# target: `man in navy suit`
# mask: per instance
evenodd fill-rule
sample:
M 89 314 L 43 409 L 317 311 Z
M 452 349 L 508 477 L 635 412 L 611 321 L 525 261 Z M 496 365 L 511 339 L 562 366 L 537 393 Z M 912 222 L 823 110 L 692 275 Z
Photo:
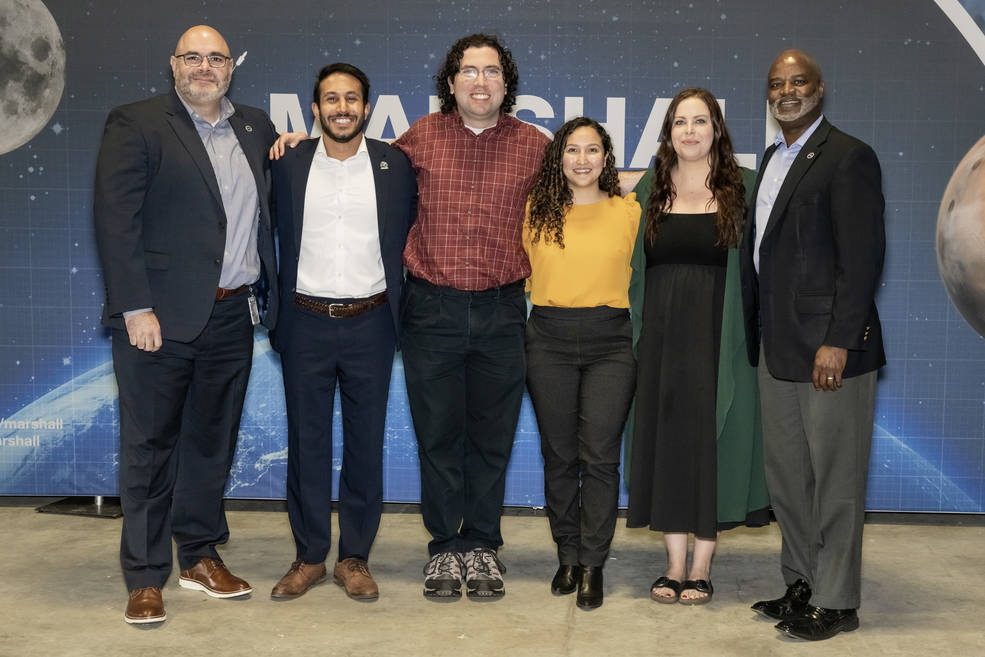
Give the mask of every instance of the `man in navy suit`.
M 390 375 L 400 327 L 400 303 L 403 280 L 402 253 L 416 211 L 417 191 L 415 174 L 403 152 L 383 142 L 365 138 L 362 133 L 370 112 L 369 80 L 361 70 L 344 62 L 323 67 L 314 86 L 312 110 L 324 134 L 321 139 L 304 141 L 273 164 L 273 201 L 280 247 L 280 278 L 283 307 L 271 340 L 282 359 L 288 421 L 288 514 L 296 545 L 296 560 L 271 592 L 274 599 L 293 599 L 328 577 L 325 561 L 331 547 L 332 461 L 332 420 L 336 384 L 340 389 L 343 423 L 343 450 L 339 489 L 339 550 L 333 578 L 353 600 L 376 600 L 379 592 L 366 563 L 382 514 L 382 453 Z
M 110 328 L 120 410 L 120 494 L 124 517 L 120 556 L 129 597 L 124 619 L 129 623 L 154 623 L 166 620 L 161 591 L 172 569 L 172 535 L 178 546 L 181 585 L 221 599 L 248 595 L 253 589 L 226 569 L 215 548 L 229 537 L 222 499 L 234 452 L 252 359 L 254 327 L 265 305 L 264 322 L 273 326 L 277 310 L 275 259 L 269 206 L 269 168 L 266 152 L 276 136 L 269 118 L 259 109 L 232 104 L 225 96 L 234 67 L 228 46 L 217 30 L 199 25 L 182 34 L 170 62 L 175 84 L 173 91 L 112 110 L 107 120 L 98 159 L 94 193 L 95 230 L 107 293 L 103 322 Z
M 752 609 L 779 622 L 775 628 L 792 637 L 818 641 L 858 627 L 861 553 L 865 498 L 873 425 L 877 370 L 885 363 L 879 318 L 874 301 L 883 262 L 885 243 L 880 165 L 871 147 L 833 127 L 822 115 L 824 80 L 814 58 L 800 50 L 781 52 L 771 66 L 767 83 L 769 110 L 781 128 L 760 167 L 741 251 L 743 295 L 750 362 L 758 367 L 762 410 L 765 468 L 772 505 L 783 535 L 781 565 L 787 591 L 781 598 L 756 602 Z

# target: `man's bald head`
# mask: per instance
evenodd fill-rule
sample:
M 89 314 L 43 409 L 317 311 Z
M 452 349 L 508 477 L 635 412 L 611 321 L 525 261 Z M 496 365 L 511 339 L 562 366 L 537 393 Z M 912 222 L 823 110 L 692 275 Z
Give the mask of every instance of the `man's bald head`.
M 174 54 L 176 55 L 191 51 L 196 51 L 202 54 L 221 54 L 230 57 L 230 50 L 225 40 L 217 30 L 207 25 L 199 25 L 190 28 L 180 37 L 176 45 Z M 209 50 L 204 52 L 200 48 L 208 48 Z
M 798 138 L 821 116 L 821 105 L 824 95 L 824 84 L 819 65 L 811 55 L 799 49 L 788 49 L 780 53 L 773 62 L 769 71 L 767 83 L 767 96 L 770 113 L 780 126 L 788 145 Z
M 778 54 L 771 65 L 770 74 L 782 63 L 792 64 L 799 62 L 813 73 L 816 78 L 817 82 L 823 82 L 823 76 L 820 66 L 815 58 L 805 51 L 798 49 L 787 49 Z
M 210 118 L 218 115 L 221 100 L 229 86 L 234 66 L 228 45 L 219 32 L 208 26 L 200 25 L 188 29 L 179 39 L 170 62 L 178 94 L 201 114 Z M 214 66 L 207 60 L 211 57 L 222 65 Z

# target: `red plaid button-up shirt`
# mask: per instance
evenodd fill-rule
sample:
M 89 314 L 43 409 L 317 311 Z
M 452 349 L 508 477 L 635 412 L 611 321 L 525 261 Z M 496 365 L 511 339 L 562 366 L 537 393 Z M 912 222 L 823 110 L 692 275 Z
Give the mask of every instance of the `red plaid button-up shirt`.
M 497 124 L 477 135 L 466 127 L 457 111 L 446 114 L 433 113 L 421 118 L 394 143 L 408 156 L 417 173 L 419 193 L 418 216 L 409 233 L 404 254 L 404 263 L 410 274 L 438 285 L 473 291 L 500 286 L 525 278 L 530 274 L 530 265 L 521 244 L 521 235 L 526 199 L 538 173 L 548 138 L 534 127 L 508 115 L 502 115 Z

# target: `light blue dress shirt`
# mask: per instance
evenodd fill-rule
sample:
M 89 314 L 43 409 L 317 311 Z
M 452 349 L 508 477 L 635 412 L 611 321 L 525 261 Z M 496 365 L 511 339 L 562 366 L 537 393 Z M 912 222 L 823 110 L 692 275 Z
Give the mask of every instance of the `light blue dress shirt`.
M 755 220 L 755 247 L 753 253 L 753 259 L 756 271 L 759 272 L 759 252 L 763 236 L 777 196 L 788 172 L 794 161 L 806 142 L 824 119 L 822 114 L 793 144 L 787 146 L 781 130 L 775 137 L 774 142 L 777 147 L 767 164 L 761 180 L 756 201 Z

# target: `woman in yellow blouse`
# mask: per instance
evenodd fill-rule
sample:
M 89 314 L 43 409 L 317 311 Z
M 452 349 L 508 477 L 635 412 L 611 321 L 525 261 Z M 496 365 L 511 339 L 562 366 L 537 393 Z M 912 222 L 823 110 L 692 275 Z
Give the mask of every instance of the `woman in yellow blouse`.
M 603 600 L 602 568 L 614 533 L 617 511 L 621 433 L 635 389 L 635 371 L 628 294 L 632 257 L 641 211 L 634 194 L 621 198 L 610 137 L 596 121 L 581 116 L 564 124 L 547 147 L 541 170 L 529 198 L 522 242 L 533 269 L 527 284 L 533 306 L 526 328 L 527 384 L 538 422 L 545 472 L 545 493 L 547 512 L 560 564 L 550 587 L 555 595 L 577 592 L 576 604 L 585 610 L 599 607 Z

